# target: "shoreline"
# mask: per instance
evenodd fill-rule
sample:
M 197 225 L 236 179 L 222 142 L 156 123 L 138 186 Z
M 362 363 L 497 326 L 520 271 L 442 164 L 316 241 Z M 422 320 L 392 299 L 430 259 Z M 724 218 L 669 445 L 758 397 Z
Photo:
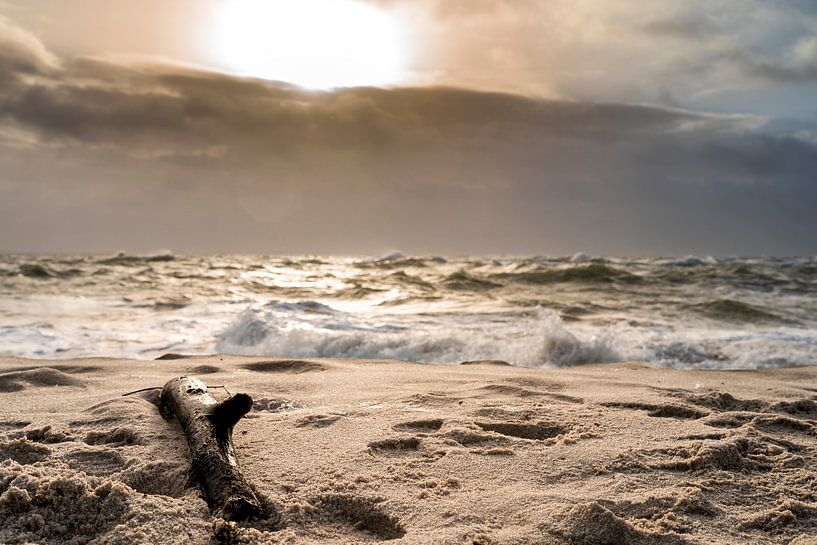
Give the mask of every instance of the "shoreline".
M 121 396 L 184 375 L 198 376 L 208 384 L 252 395 L 254 409 L 236 425 L 234 439 L 241 472 L 275 508 L 283 523 L 275 529 L 270 521 L 242 525 L 233 538 L 251 543 L 468 543 L 618 544 L 753 543 L 816 544 L 817 521 L 817 366 L 746 370 L 670 370 L 632 362 L 549 369 L 515 367 L 481 362 L 470 365 L 439 365 L 379 360 L 291 359 L 215 355 L 165 360 L 94 358 L 55 361 L 0 357 L 0 438 L 0 541 L 8 543 L 43 542 L 170 543 L 181 534 L 191 543 L 212 543 L 215 523 L 197 489 L 186 486 L 187 448 L 178 426 L 159 417 L 150 392 Z M 211 389 L 219 400 L 227 396 L 222 388 Z
M 572 370 L 600 368 L 611 366 L 619 366 L 643 368 L 676 372 L 727 373 L 738 373 L 817 368 L 817 363 L 795 364 L 761 367 L 710 367 L 693 365 L 674 367 L 670 367 L 647 361 L 631 360 L 603 361 L 562 366 L 550 365 L 537 366 L 516 364 L 500 359 L 485 359 L 467 360 L 451 363 L 380 358 L 368 358 L 321 356 L 316 357 L 306 356 L 275 356 L 216 353 L 187 354 L 167 352 L 160 355 L 141 358 L 136 355 L 120 356 L 91 355 L 61 358 L 35 357 L 12 355 L 0 355 L 0 367 L 16 362 L 29 367 L 56 367 L 68 365 L 77 362 L 127 362 L 148 363 L 184 360 L 225 359 L 229 361 L 237 359 L 256 360 L 315 361 L 349 363 L 415 365 L 419 366 L 452 368 L 474 366 L 494 366 L 546 372 L 568 372 Z

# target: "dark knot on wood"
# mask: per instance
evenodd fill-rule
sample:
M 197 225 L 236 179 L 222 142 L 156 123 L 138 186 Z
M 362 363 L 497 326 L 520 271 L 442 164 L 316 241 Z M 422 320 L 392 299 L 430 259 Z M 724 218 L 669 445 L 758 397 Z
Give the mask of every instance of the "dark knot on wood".
M 211 419 L 217 429 L 231 430 L 238 421 L 251 410 L 253 403 L 252 398 L 246 394 L 237 394 L 214 406 Z

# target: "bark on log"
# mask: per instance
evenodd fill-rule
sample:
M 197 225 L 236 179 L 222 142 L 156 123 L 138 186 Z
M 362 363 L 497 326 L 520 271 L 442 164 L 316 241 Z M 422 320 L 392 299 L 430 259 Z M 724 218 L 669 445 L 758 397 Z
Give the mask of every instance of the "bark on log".
M 160 400 L 160 410 L 165 418 L 176 417 L 184 432 L 190 449 L 192 476 L 203 490 L 211 510 L 226 520 L 239 521 L 260 516 L 264 512 L 253 490 L 243 477 L 237 465 L 232 439 L 233 426 L 252 408 L 252 398 L 246 394 L 236 394 L 219 404 L 207 391 L 207 385 L 193 377 L 181 377 L 167 382 L 162 389 Z

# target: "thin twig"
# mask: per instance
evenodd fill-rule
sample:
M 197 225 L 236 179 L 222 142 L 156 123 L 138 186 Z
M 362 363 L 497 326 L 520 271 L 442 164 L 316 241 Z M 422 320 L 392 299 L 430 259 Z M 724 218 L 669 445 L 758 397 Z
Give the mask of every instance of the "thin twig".
M 141 389 L 122 394 L 122 397 L 129 396 L 138 393 L 154 390 L 159 390 L 163 387 L 149 387 Z M 222 385 L 215 385 L 213 386 L 207 386 L 208 390 L 209 389 L 221 388 L 225 390 L 229 396 L 233 395 L 227 390 L 226 386 Z
M 153 390 L 159 390 L 163 388 L 161 387 L 148 387 L 150 388 L 145 388 L 130 392 L 121 395 L 123 396 L 123 397 L 132 395 L 138 393 Z

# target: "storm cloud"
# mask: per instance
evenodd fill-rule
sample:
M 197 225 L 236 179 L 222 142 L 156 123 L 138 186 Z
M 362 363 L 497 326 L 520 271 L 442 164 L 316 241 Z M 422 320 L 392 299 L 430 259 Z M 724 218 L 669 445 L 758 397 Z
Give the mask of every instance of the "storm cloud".
M 394 249 L 422 253 L 569 253 L 580 251 L 607 254 L 703 253 L 813 253 L 817 239 L 817 146 L 805 138 L 763 132 L 764 118 L 751 115 L 710 114 L 651 105 L 545 98 L 451 87 L 353 88 L 316 92 L 283 83 L 248 79 L 171 64 L 138 63 L 112 58 L 58 58 L 30 34 L 6 24 L 0 35 L 0 251 L 98 251 L 170 249 L 182 252 L 373 253 Z

